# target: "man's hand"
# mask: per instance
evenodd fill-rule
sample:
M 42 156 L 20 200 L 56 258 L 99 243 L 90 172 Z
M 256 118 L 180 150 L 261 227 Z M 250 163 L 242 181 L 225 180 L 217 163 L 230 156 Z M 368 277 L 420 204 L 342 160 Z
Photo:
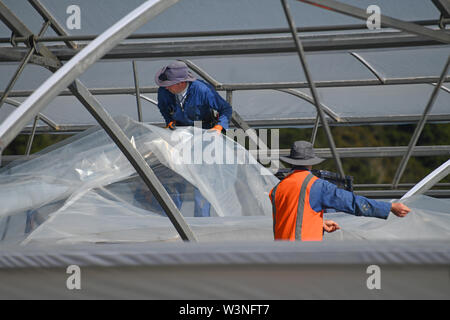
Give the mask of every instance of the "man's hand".
M 209 130 L 209 132 L 213 132 L 215 131 L 220 134 L 222 131 L 223 127 L 220 125 L 215 125 L 214 127 Z
M 323 224 L 323 228 L 326 232 L 330 233 L 335 231 L 341 228 L 340 227 L 340 226 L 335 222 L 331 220 L 324 220 Z
M 391 210 L 396 216 L 400 217 L 404 217 L 411 211 L 410 208 L 405 205 L 401 203 L 392 203 Z

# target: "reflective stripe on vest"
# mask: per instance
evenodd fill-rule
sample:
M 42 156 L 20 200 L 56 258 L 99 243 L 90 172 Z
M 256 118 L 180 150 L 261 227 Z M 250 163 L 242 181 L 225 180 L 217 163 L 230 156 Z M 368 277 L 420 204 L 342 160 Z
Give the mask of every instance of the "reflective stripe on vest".
M 272 204 L 273 222 L 273 231 L 275 237 L 276 216 L 276 211 L 275 198 L 276 190 L 279 185 L 279 183 L 272 189 L 271 196 Z
M 281 182 L 274 187 L 270 192 L 273 214 L 273 230 L 275 239 L 288 240 L 309 240 L 318 241 L 322 240 L 323 226 L 323 212 L 316 212 L 310 207 L 309 200 L 309 192 L 312 185 L 317 178 L 311 173 L 302 172 L 300 176 L 292 177 L 299 183 L 294 185 L 292 180 L 287 184 L 283 185 L 281 189 L 278 188 Z M 298 193 L 298 197 L 292 198 L 292 192 Z M 277 212 L 277 210 L 288 210 Z M 279 204 L 277 209 L 276 201 Z
M 301 235 L 303 219 L 303 214 L 305 205 L 305 201 L 306 189 L 308 185 L 308 184 L 313 177 L 313 173 L 309 173 L 302 184 L 299 196 L 297 214 L 295 236 L 296 239 L 299 240 L 301 239 Z

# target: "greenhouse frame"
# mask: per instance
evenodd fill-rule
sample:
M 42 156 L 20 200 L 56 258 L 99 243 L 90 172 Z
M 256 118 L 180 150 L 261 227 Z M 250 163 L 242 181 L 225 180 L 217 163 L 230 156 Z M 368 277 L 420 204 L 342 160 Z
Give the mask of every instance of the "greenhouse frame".
M 0 244 L 0 298 L 34 298 L 38 288 L 50 286 L 43 291 L 43 298 L 174 298 L 178 299 L 239 298 L 267 299 L 330 298 L 450 298 L 448 279 L 450 227 L 446 209 L 450 196 L 450 183 L 438 183 L 450 173 L 450 159 L 437 168 L 429 168 L 429 175 L 413 184 L 400 183 L 411 157 L 438 157 L 450 155 L 450 145 L 417 145 L 426 123 L 445 124 L 450 121 L 450 31 L 450 2 L 446 0 L 414 1 L 257 0 L 239 1 L 184 0 L 80 1 L 74 7 L 69 0 L 0 0 L 0 66 L 0 165 L 0 183 L 11 183 L 5 173 L 16 165 L 38 160 L 47 153 L 31 154 L 34 137 L 40 134 L 74 135 L 78 137 L 96 132 L 101 128 L 126 158 L 163 210 L 177 234 L 177 243 L 138 243 L 147 241 L 99 244 L 93 241 L 55 245 L 49 242 Z M 151 135 L 165 125 L 157 106 L 157 87 L 152 79 L 156 71 L 172 60 L 183 60 L 197 77 L 209 83 L 233 106 L 232 127 L 247 132 L 252 129 L 312 128 L 311 143 L 315 142 L 318 130 L 324 130 L 329 147 L 315 149 L 319 157 L 333 159 L 338 173 L 345 177 L 342 161 L 348 158 L 372 158 L 397 157 L 401 159 L 391 184 L 354 185 L 358 194 L 385 199 L 406 199 L 414 197 L 423 221 L 428 221 L 427 210 L 439 213 L 435 238 L 432 229 L 427 229 L 424 238 L 413 239 L 414 228 L 406 232 L 408 238 L 353 238 L 312 244 L 259 241 L 258 234 L 248 237 L 249 241 L 212 240 L 197 234 L 192 222 L 182 213 L 142 152 L 129 137 L 122 117 L 151 126 Z M 359 147 L 337 147 L 329 127 L 414 124 L 415 129 L 407 146 Z M 75 292 L 57 284 L 68 276 L 61 269 L 78 264 L 91 278 L 90 290 Z M 381 265 L 385 273 L 384 291 L 368 290 L 365 283 L 367 265 Z M 1 155 L 20 133 L 29 136 L 25 155 Z M 0 215 L 0 238 L 5 239 L 12 214 Z M 289 150 L 275 147 L 269 153 L 270 162 L 289 154 Z M 373 27 L 374 18 L 373 4 L 378 10 L 379 27 Z M 250 135 L 256 145 L 265 147 L 267 142 Z M 57 147 L 77 142 L 71 138 Z M 335 280 L 333 290 L 326 284 Z M 242 219 L 242 225 L 255 223 Z M 262 222 L 271 227 L 269 219 Z

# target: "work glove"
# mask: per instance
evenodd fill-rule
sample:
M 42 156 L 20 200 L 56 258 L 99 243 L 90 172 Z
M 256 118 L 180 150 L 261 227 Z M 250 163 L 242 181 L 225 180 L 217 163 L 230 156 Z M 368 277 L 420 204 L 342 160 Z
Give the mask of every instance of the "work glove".
M 223 128 L 221 125 L 215 125 L 214 127 L 209 130 L 209 132 L 212 132 L 216 131 L 219 135 L 222 132 Z
M 176 128 L 175 121 L 173 121 L 169 123 L 165 128 L 169 128 L 171 130 L 175 130 Z

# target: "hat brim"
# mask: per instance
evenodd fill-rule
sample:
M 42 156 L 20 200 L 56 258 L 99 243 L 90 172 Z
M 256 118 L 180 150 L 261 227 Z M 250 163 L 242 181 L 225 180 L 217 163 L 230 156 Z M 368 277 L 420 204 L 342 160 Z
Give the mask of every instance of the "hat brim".
M 171 86 L 184 81 L 192 82 L 197 80 L 195 76 L 189 71 L 188 72 L 188 76 L 184 78 L 178 78 L 180 79 L 161 81 L 159 78 L 162 73 L 166 70 L 166 68 L 162 68 L 156 73 L 155 78 L 155 83 L 160 87 L 166 87 Z
M 326 159 L 316 157 L 309 159 L 297 159 L 289 157 L 281 156 L 280 155 L 280 160 L 281 160 L 289 164 L 296 165 L 315 165 L 320 163 L 324 161 Z

